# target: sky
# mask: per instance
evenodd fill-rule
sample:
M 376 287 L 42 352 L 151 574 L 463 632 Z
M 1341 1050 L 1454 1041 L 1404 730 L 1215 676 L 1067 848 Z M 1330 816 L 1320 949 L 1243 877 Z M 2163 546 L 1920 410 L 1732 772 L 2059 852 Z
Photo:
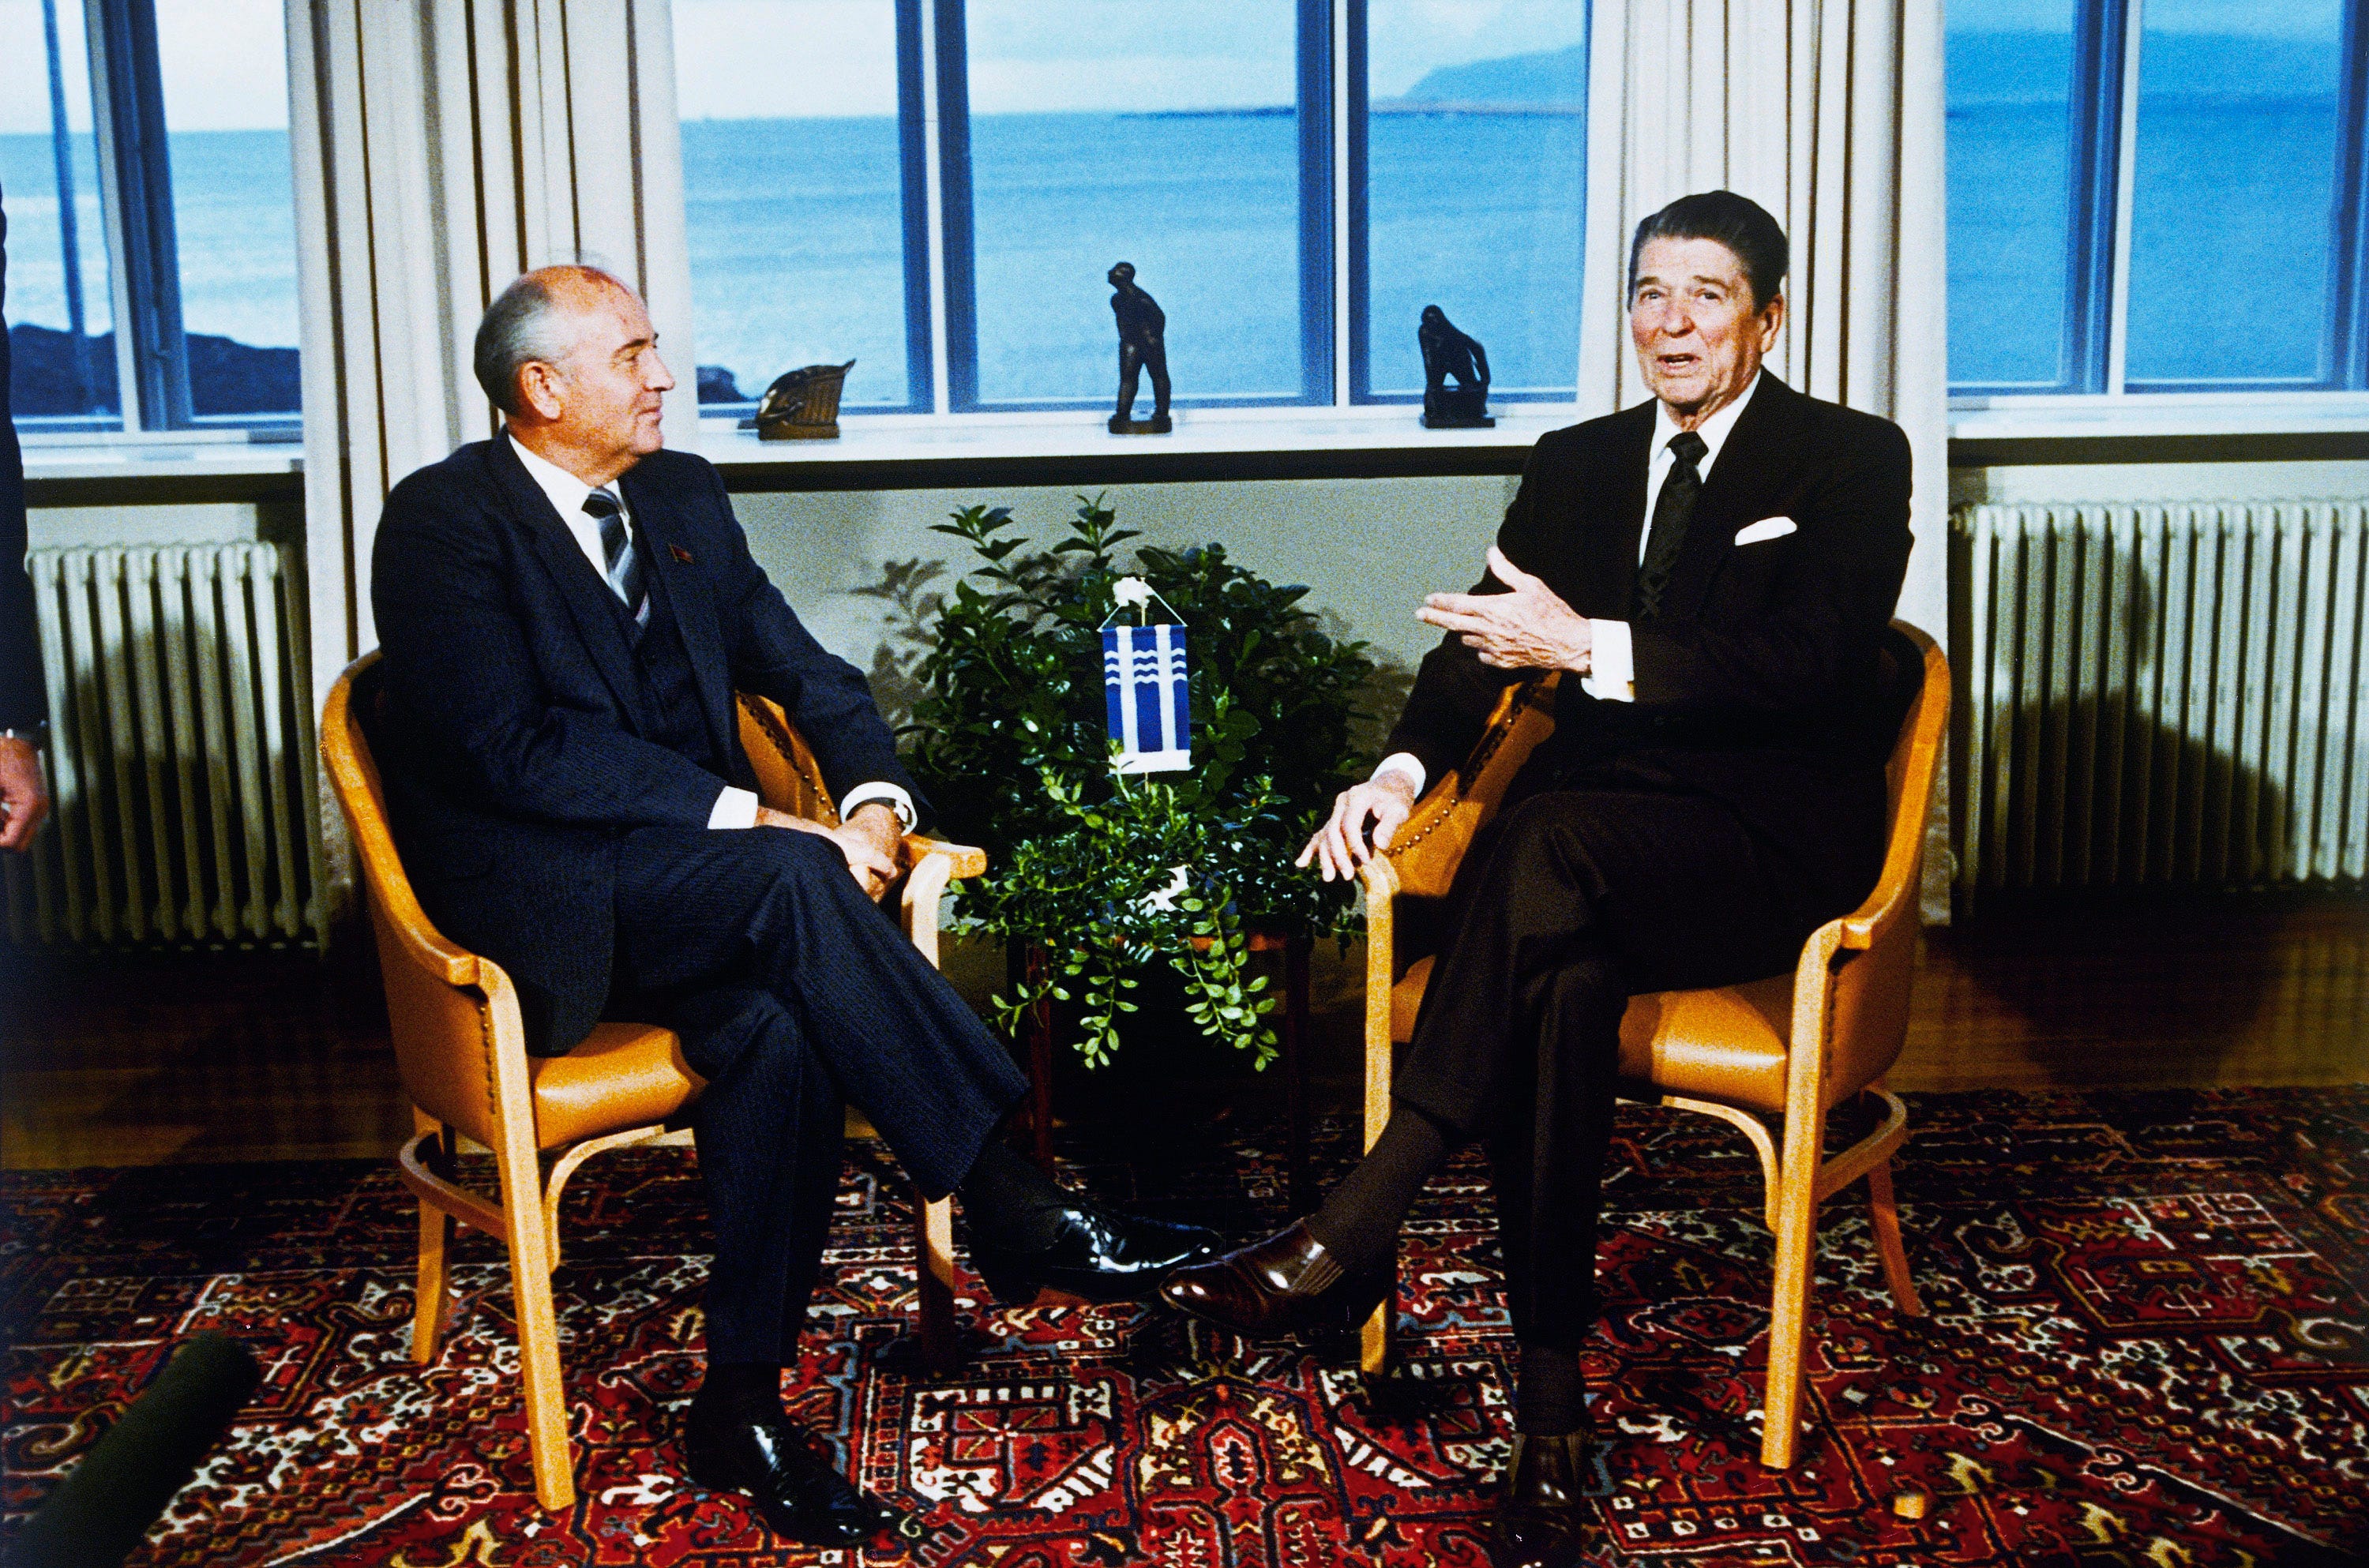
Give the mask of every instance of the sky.
M 968 0 L 967 35 L 973 113 L 1288 106 L 1295 98 L 1295 4 L 1285 0 Z M 894 114 L 894 0 L 674 0 L 680 100 L 685 119 Z M 1585 14 L 1584 0 L 1369 0 L 1371 92 L 1396 97 L 1436 66 L 1567 47 L 1581 40 Z
M 155 0 L 167 125 L 174 130 L 285 129 L 288 120 L 282 0 Z M 0 133 L 50 131 L 47 64 L 41 0 L 0 0 Z M 56 0 L 62 72 L 71 129 L 90 130 L 87 52 L 81 0 Z
M 972 111 L 1170 109 L 1288 105 L 1294 98 L 1294 0 L 969 0 Z M 896 109 L 894 0 L 674 0 L 680 100 L 685 119 L 894 114 Z M 156 0 L 168 121 L 177 130 L 285 128 L 283 0 Z M 1399 96 L 1436 67 L 1568 47 L 1581 39 L 1585 0 L 1369 0 L 1369 90 L 1376 98 Z M 2342 0 L 2146 0 L 2148 29 L 2304 38 L 2330 36 Z M 49 130 L 40 0 L 0 0 L 0 133 Z M 2074 0 L 1948 0 L 1952 30 L 2065 29 Z M 81 0 L 57 0 L 70 124 L 87 131 L 90 111 Z

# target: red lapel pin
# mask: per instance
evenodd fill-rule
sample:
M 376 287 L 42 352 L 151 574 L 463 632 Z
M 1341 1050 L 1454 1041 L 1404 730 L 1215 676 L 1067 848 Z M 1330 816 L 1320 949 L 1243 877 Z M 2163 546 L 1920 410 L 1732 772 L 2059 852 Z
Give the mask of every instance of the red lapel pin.
M 692 554 L 679 544 L 670 544 L 670 550 L 676 560 L 686 565 L 695 564 Z

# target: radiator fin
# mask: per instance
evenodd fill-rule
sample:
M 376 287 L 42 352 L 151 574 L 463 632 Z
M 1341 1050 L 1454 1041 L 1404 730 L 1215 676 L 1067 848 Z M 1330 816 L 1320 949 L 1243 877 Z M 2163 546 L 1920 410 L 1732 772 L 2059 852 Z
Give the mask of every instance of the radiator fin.
M 2359 887 L 2369 873 L 2369 670 L 2363 662 L 2364 504 L 2285 501 L 2165 505 L 1989 505 L 1953 513 L 1969 592 L 1967 784 L 1956 830 L 1960 886 L 1967 889 L 2171 885 L 2226 887 Z
M 26 560 L 35 586 L 52 734 L 45 759 L 55 814 L 28 858 L 6 866 L 11 941 L 81 946 L 326 943 L 312 718 L 295 626 L 296 602 L 276 544 L 242 542 L 149 547 L 113 546 L 32 551 Z

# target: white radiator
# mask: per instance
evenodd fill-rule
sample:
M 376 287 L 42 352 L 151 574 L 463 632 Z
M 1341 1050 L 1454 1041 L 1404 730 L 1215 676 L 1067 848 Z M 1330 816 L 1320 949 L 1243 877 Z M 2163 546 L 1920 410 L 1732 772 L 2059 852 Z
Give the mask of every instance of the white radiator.
M 35 589 L 52 729 L 46 758 L 54 813 L 26 861 L 6 857 L 11 941 L 84 945 L 323 943 L 326 938 L 310 687 L 298 661 L 292 592 L 275 544 L 243 543 L 37 550 L 27 557 Z
M 1956 835 L 1962 888 L 2169 885 L 2235 887 L 2361 886 L 2369 871 L 2369 663 L 2363 657 L 2364 529 L 2369 504 L 2296 501 L 2178 505 L 1977 506 L 1953 514 L 1971 624 L 1965 659 L 1968 764 Z

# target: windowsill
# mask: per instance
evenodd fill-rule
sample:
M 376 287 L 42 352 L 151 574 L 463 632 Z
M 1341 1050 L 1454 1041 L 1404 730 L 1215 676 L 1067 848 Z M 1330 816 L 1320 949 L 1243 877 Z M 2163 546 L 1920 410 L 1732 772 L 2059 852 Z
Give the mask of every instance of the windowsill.
M 2080 395 L 1952 398 L 1950 410 L 1950 431 L 1952 441 L 2010 441 L 2344 435 L 2369 432 L 2369 394 L 2322 393 L 2155 394 L 2119 397 Z
M 769 441 L 722 420 L 702 424 L 697 447 L 738 489 L 787 488 L 926 487 L 942 483 L 1064 483 L 1514 474 L 1541 433 L 1577 422 L 1583 417 L 1573 404 L 1518 403 L 1496 405 L 1493 429 L 1425 429 L 1418 405 L 1176 410 L 1173 432 L 1157 436 L 1113 436 L 1103 409 L 935 417 L 924 415 L 843 415 L 836 440 Z
M 126 436 L 117 433 L 37 436 L 21 441 L 25 475 L 29 485 L 55 480 L 104 480 L 199 476 L 235 478 L 286 475 L 302 472 L 303 445 L 296 441 L 251 442 L 240 435 L 183 437 Z

